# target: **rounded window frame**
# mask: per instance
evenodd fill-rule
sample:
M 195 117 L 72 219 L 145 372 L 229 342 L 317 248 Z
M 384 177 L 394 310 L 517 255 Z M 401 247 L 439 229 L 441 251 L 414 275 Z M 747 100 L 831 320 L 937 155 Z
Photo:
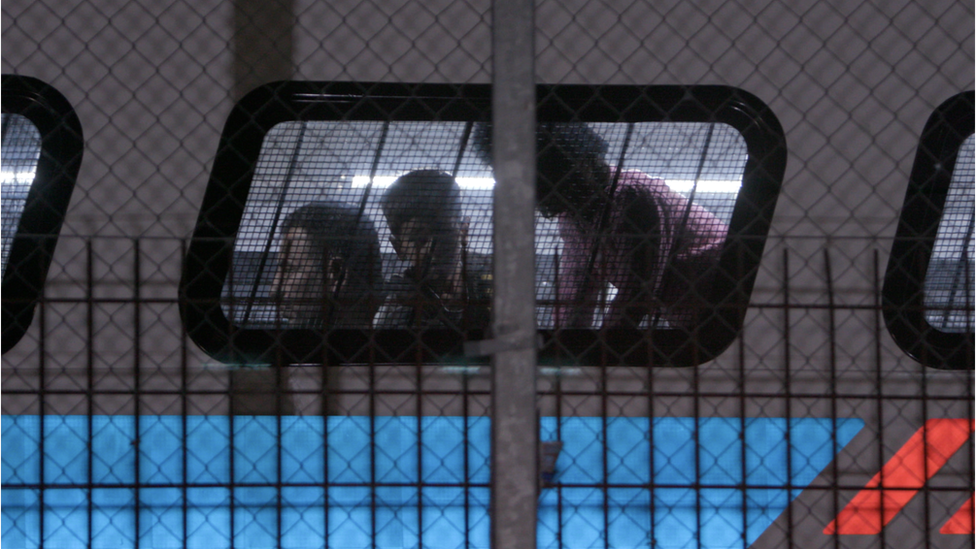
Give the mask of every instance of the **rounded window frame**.
M 922 132 L 885 274 L 882 295 L 883 316 L 889 333 L 901 349 L 913 359 L 926 366 L 939 369 L 958 370 L 974 368 L 974 332 L 943 332 L 931 325 L 925 317 L 924 286 L 937 235 L 959 150 L 966 139 L 973 134 L 976 117 L 973 90 L 955 95 L 939 105 L 928 119 Z
M 461 333 L 445 329 L 401 330 L 333 328 L 329 330 L 240 328 L 227 319 L 219 300 L 229 271 L 234 247 L 264 135 L 280 122 L 327 120 L 480 122 L 490 120 L 491 86 L 475 85 L 284 81 L 264 85 L 249 93 L 234 107 L 223 130 L 213 168 L 183 268 L 179 297 L 183 325 L 192 340 L 211 356 L 225 363 L 399 363 L 395 356 L 428 362 L 484 362 L 486 357 L 464 357 L 463 342 L 491 337 L 479 330 Z M 715 314 L 694 331 L 589 329 L 538 330 L 544 343 L 539 352 L 539 364 L 581 364 L 645 366 L 694 366 L 712 359 L 725 350 L 740 333 L 785 170 L 787 153 L 784 132 L 770 109 L 756 97 L 740 89 L 723 86 L 645 86 L 538 85 L 538 116 L 539 121 L 626 122 L 718 122 L 730 125 L 744 136 L 749 157 L 718 268 L 731 275 L 715 283 L 710 296 Z
M 83 155 L 84 142 L 81 124 L 75 110 L 63 95 L 47 83 L 28 76 L 4 74 L 2 78 L 2 113 L 25 116 L 37 129 L 41 138 L 41 148 L 34 177 L 12 241 L 2 281 L 2 353 L 6 352 L 19 342 L 32 323 L 35 307 L 41 296 L 63 221 L 75 186 Z M 11 300 L 6 296 L 18 296 Z

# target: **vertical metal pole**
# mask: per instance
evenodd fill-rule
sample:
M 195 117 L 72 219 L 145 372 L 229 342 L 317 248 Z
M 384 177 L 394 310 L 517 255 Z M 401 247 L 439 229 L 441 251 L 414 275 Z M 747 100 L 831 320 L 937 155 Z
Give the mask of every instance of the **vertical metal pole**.
M 493 325 L 494 337 L 509 343 L 493 355 L 492 382 L 492 408 L 491 529 L 492 548 L 535 549 L 536 540 L 538 473 L 537 469 L 536 372 L 534 274 L 534 243 L 535 159 L 534 0 L 492 0 L 493 65 L 492 80 L 493 163 L 496 182 L 494 197 L 494 280 Z
M 831 243 L 828 239 L 827 246 L 823 249 L 828 302 L 828 322 L 830 385 L 830 395 L 831 438 L 833 455 L 837 456 L 840 450 L 837 438 L 837 410 L 838 406 L 837 383 L 837 355 L 836 310 L 833 278 L 829 247 Z M 831 516 L 836 516 L 840 509 L 839 502 L 839 491 L 840 481 L 838 460 L 834 459 L 831 463 L 833 484 L 831 491 L 832 501 Z M 835 528 L 832 538 L 834 548 L 841 548 L 839 533 L 839 529 Z
M 785 409 L 785 429 L 787 486 L 789 502 L 793 497 L 793 443 L 791 431 L 793 427 L 792 414 L 792 405 L 794 401 L 792 393 L 791 335 L 790 295 L 791 297 L 790 276 L 789 249 L 784 246 L 783 253 L 783 320 L 784 370 L 784 393 L 786 398 Z M 787 521 L 786 525 L 788 549 L 794 549 L 795 543 L 793 505 L 787 505 L 786 513 Z
M 291 79 L 295 69 L 293 58 L 295 17 L 294 0 L 234 0 L 233 18 L 234 34 L 232 41 L 233 54 L 232 73 L 234 80 L 233 94 L 236 102 L 257 86 L 279 80 Z
M 295 72 L 294 51 L 294 31 L 296 20 L 294 0 L 233 0 L 231 52 L 232 56 L 230 69 L 233 80 L 232 97 L 236 103 L 258 86 L 277 81 L 293 79 Z M 287 386 L 288 372 L 280 363 L 269 369 L 235 369 L 230 371 L 230 413 L 272 415 L 281 413 L 275 404 L 281 391 Z M 252 292 L 242 325 L 246 325 L 249 319 L 250 309 L 255 300 Z M 282 402 L 286 413 L 292 413 L 293 401 Z M 270 228 L 269 240 L 273 237 L 278 220 L 276 212 L 275 224 Z M 259 277 L 263 275 L 267 253 L 263 257 Z M 294 153 L 297 158 L 301 145 L 301 137 Z M 232 304 L 236 298 L 231 284 Z M 269 392 L 273 394 L 274 400 L 269 399 Z M 304 123 L 301 128 L 304 136 Z
M 86 315 L 87 327 L 86 336 L 87 340 L 86 359 L 87 393 L 87 427 L 88 449 L 87 478 L 89 483 L 94 484 L 94 473 L 95 447 L 93 443 L 94 431 L 93 419 L 95 410 L 94 400 L 95 390 L 94 367 L 94 287 L 93 264 L 93 240 L 89 237 L 85 242 L 86 264 Z M 88 488 L 87 493 L 87 538 L 89 546 L 93 546 L 93 531 L 94 497 L 93 488 Z
M 45 503 L 45 494 L 48 482 L 45 464 L 47 460 L 45 440 L 46 434 L 46 423 L 45 418 L 49 411 L 46 372 L 47 358 L 46 315 L 47 309 L 45 285 L 41 285 L 40 293 L 38 301 L 38 317 L 39 329 L 38 334 L 39 342 L 38 370 L 39 380 L 38 390 L 39 406 L 38 431 L 37 436 L 39 457 L 38 470 L 38 481 L 40 486 L 38 492 L 38 523 L 37 536 L 39 549 L 44 549 L 46 531 L 45 518 L 49 512 Z M 91 302 L 92 294 L 88 293 L 86 297 L 88 301 L 88 311 L 93 306 Z M 89 402 L 91 399 L 91 383 L 89 383 Z M 90 491 L 88 492 L 88 500 L 92 500 Z M 91 365 L 86 369 L 91 373 Z M 91 474 L 87 479 L 91 483 Z M 42 256 L 38 254 L 39 262 Z M 92 348 L 91 343 L 87 347 Z
M 140 518 L 141 512 L 141 449 L 140 445 L 141 427 L 141 354 L 142 350 L 141 345 L 141 287 L 140 238 L 133 238 L 133 245 L 134 263 L 133 318 L 134 324 L 133 337 L 134 403 L 134 442 L 133 446 L 135 451 L 134 462 L 134 527 L 135 531 L 134 540 L 134 549 L 140 549 L 141 522 Z
M 188 539 L 190 529 L 188 525 L 189 510 L 188 493 L 189 476 L 188 469 L 188 458 L 189 450 L 188 445 L 189 435 L 188 431 L 189 393 L 189 366 L 188 335 L 186 330 L 180 330 L 180 378 L 181 440 L 180 452 L 181 466 L 181 538 L 184 546 L 189 546 Z M 187 243 L 186 239 L 180 239 L 180 256 L 182 263 L 180 267 L 180 272 L 184 272 L 187 253 Z

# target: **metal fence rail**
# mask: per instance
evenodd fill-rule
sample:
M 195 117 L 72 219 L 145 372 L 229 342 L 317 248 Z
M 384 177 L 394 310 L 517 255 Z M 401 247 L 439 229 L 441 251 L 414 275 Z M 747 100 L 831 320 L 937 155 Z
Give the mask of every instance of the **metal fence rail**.
M 310 365 L 287 367 L 277 388 L 243 390 L 232 386 L 232 374 L 261 366 L 224 365 L 205 358 L 184 335 L 179 345 L 161 352 L 158 341 L 182 333 L 177 300 L 158 292 L 170 269 L 154 262 L 147 250 L 185 250 L 184 240 L 95 238 L 62 242 L 78 250 L 70 262 L 58 266 L 39 308 L 39 317 L 27 336 L 37 351 L 19 346 L 5 357 L 3 413 L 4 539 L 15 546 L 118 543 L 135 546 L 345 546 L 376 542 L 380 546 L 485 547 L 490 544 L 491 369 L 485 365 L 453 363 Z M 838 251 L 821 241 L 804 252 L 783 239 L 771 247 L 780 280 L 751 303 L 749 321 L 730 351 L 706 367 L 685 369 L 588 365 L 539 368 L 536 394 L 540 441 L 560 444 L 550 476 L 539 476 L 537 543 L 543 547 L 636 546 L 686 547 L 802 545 L 797 536 L 824 535 L 843 542 L 847 533 L 823 534 L 871 480 L 923 433 L 930 435 L 930 478 L 877 535 L 949 540 L 967 537 L 941 533 L 971 493 L 973 396 L 970 372 L 944 372 L 919 366 L 887 341 L 878 303 L 849 290 L 835 270 L 829 288 L 797 288 L 798 265 L 826 270 Z M 271 399 L 290 402 L 289 415 L 227 415 L 235 400 Z M 878 273 L 878 241 L 863 241 L 847 268 Z M 855 350 L 844 342 L 854 328 L 870 334 L 869 341 Z M 112 272 L 140 273 L 132 285 L 111 279 Z M 89 272 L 93 278 L 70 283 L 65 274 Z M 80 324 L 53 321 L 80 318 Z

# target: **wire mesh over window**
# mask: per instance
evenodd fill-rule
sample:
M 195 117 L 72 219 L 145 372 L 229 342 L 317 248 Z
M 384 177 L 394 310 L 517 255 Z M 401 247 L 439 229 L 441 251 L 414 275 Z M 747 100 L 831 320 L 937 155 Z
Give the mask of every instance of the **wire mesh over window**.
M 17 229 L 34 177 L 41 149 L 40 132 L 31 121 L 22 115 L 3 113 L 2 118 L 2 158 L 0 162 L 2 169 L 0 184 L 2 191 L 2 268 L 5 273 L 11 244 Z
M 292 288 L 282 279 L 284 250 L 290 241 L 281 228 L 310 208 L 317 208 L 324 224 L 338 223 L 326 210 L 343 210 L 365 228 L 359 236 L 352 230 L 330 236 L 336 242 L 352 240 L 351 247 L 378 247 L 386 288 L 374 280 L 375 299 L 389 289 L 391 301 L 402 301 L 403 274 L 411 270 L 410 258 L 397 254 L 393 244 L 408 221 L 426 226 L 446 212 L 421 208 L 421 203 L 438 199 L 420 184 L 413 192 L 422 197 L 402 206 L 384 198 L 399 175 L 434 171 L 455 179 L 459 198 L 458 218 L 447 223 L 436 241 L 432 255 L 454 264 L 451 273 L 471 287 L 463 303 L 452 304 L 443 295 L 446 287 L 428 287 L 422 298 L 441 301 L 436 306 L 441 321 L 457 330 L 486 327 L 490 295 L 493 173 L 464 145 L 472 124 L 459 122 L 414 122 L 320 121 L 283 123 L 274 127 L 264 139 L 234 250 L 234 268 L 225 283 L 223 310 L 238 325 L 246 328 L 307 326 L 307 321 L 278 314 L 282 307 L 306 308 L 306 318 L 321 317 L 323 293 L 296 281 Z M 662 226 L 624 225 L 622 209 L 613 209 L 608 218 L 609 249 L 599 249 L 598 219 L 588 219 L 595 225 L 576 230 L 582 219 L 568 213 L 548 218 L 538 215 L 536 231 L 538 326 L 549 329 L 558 325 L 558 311 L 573 306 L 589 311 L 568 325 L 585 328 L 602 327 L 621 284 L 633 279 L 626 273 L 639 268 L 634 254 L 672 235 L 675 250 L 644 256 L 647 262 L 681 261 L 687 255 L 700 261 L 692 267 L 706 272 L 716 266 L 741 183 L 747 155 L 744 139 L 735 129 L 722 123 L 593 123 L 590 128 L 606 145 L 605 158 L 623 167 L 603 192 L 616 193 L 625 205 L 631 195 L 641 195 L 641 218 L 660 216 Z M 385 310 L 377 318 L 360 315 L 346 327 L 406 328 L 414 324 L 409 313 L 397 319 Z M 612 273 L 578 305 L 568 303 L 577 286 L 585 284 L 586 272 Z M 657 309 L 645 304 L 641 327 L 667 324 Z M 469 318 L 467 327 L 450 310 L 468 306 L 480 309 L 482 318 Z M 396 235 L 392 234 L 384 208 L 398 216 Z M 673 288 L 644 295 L 645 300 L 660 301 L 661 294 L 681 291 Z M 678 250 L 682 232 L 700 240 Z M 349 266 L 350 279 L 370 266 Z M 437 244 L 459 248 L 438 255 Z M 359 295 L 348 307 L 357 307 L 366 296 Z M 651 266 L 648 278 L 663 276 Z M 320 258 L 312 271 L 325 269 Z M 629 300 L 640 299 L 631 286 Z M 703 226 L 694 231 L 687 226 L 696 222 Z M 656 215 L 657 205 L 671 208 Z M 556 295 L 557 287 L 570 290 Z M 370 261 L 362 254 L 357 261 Z
M 974 188 L 976 184 L 974 177 L 974 136 L 970 135 L 960 147 L 934 244 L 933 250 L 925 277 L 924 288 L 925 317 L 929 324 L 943 332 L 956 333 L 973 332 L 974 320 L 974 302 L 973 298 L 974 276 L 974 248 L 976 241 L 974 234 Z

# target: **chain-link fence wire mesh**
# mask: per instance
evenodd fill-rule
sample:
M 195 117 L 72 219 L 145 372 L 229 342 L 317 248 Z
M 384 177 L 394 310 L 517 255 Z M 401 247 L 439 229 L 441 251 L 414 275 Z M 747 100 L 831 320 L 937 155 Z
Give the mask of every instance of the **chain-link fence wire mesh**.
M 19 343 L 3 356 L 3 540 L 13 546 L 120 544 L 124 546 L 488 546 L 490 386 L 487 362 L 456 355 L 364 353 L 356 363 L 282 366 L 220 362 L 199 349 L 181 321 L 178 289 L 221 137 L 234 104 L 253 87 L 275 80 L 480 84 L 490 82 L 491 13 L 488 2 L 294 2 L 262 9 L 243 2 L 86 3 L 4 2 L 2 72 L 37 77 L 63 93 L 82 120 L 85 157 L 34 320 Z M 787 165 L 741 329 L 720 356 L 691 368 L 616 365 L 613 347 L 580 363 L 563 354 L 539 365 L 539 435 L 559 456 L 540 479 L 539 546 L 963 547 L 972 545 L 972 370 L 944 371 L 910 359 L 887 332 L 881 298 L 889 256 L 925 123 L 944 100 L 973 88 L 973 6 L 964 2 L 837 2 L 628 3 L 581 1 L 536 4 L 537 82 L 589 86 L 593 105 L 615 107 L 611 85 L 721 85 L 742 89 L 767 105 L 785 132 Z M 280 269 L 287 217 L 306 203 L 340 201 L 358 206 L 375 228 L 384 288 L 412 265 L 397 252 L 380 200 L 397 176 L 414 169 L 437 169 L 458 179 L 466 255 L 491 256 L 491 167 L 477 158 L 465 121 L 439 120 L 436 113 L 418 120 L 287 121 L 268 133 L 255 154 L 241 156 L 255 167 L 229 269 L 216 297 L 224 314 L 241 327 L 287 328 L 294 313 L 283 314 Z M 590 123 L 606 143 L 605 164 L 658 178 L 725 226 L 732 222 L 732 198 L 699 187 L 741 178 L 741 136 L 722 124 Z M 923 282 L 928 323 L 972 334 L 972 137 L 959 152 L 943 218 Z M 559 329 L 557 273 L 567 238 L 540 210 L 536 232 L 539 327 Z M 616 286 L 604 285 L 586 308 L 597 341 L 611 311 Z M 5 111 L 3 151 L 5 251 L 14 152 Z M 582 244 L 583 285 L 608 253 Z M 929 463 L 920 469 L 891 469 L 895 457 Z M 644 313 L 637 323 L 672 327 L 663 315 Z M 321 185 L 323 174 L 350 176 L 345 185 Z M 887 504 L 878 516 L 878 501 L 895 493 L 913 496 Z

